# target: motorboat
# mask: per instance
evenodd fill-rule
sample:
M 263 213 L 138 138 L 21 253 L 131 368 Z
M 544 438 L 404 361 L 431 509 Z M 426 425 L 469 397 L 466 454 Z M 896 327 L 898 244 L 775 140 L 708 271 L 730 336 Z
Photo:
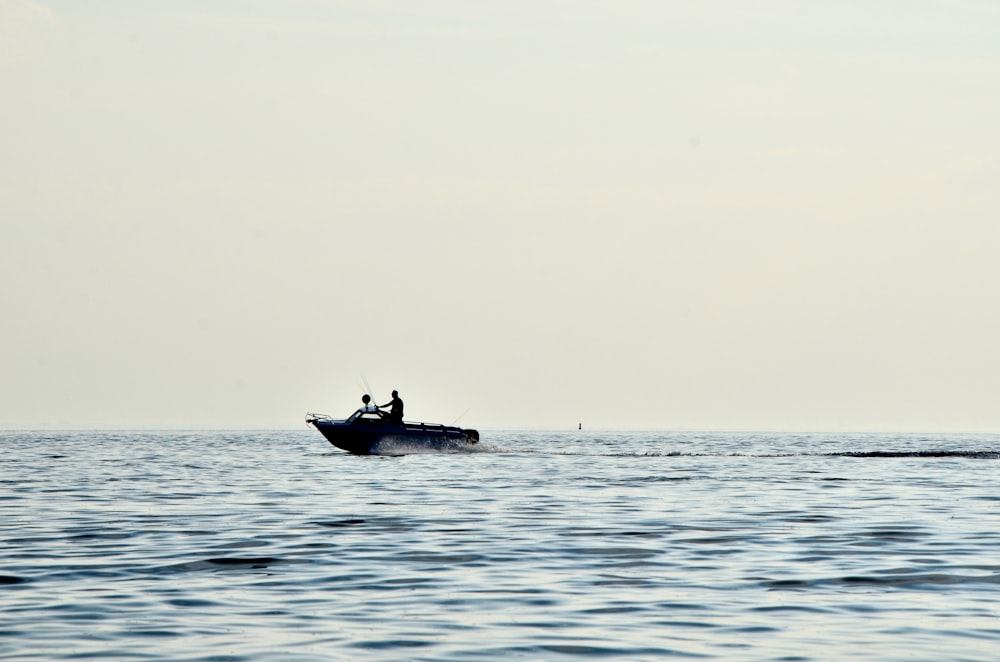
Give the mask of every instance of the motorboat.
M 397 455 L 415 452 L 438 451 L 456 451 L 467 450 L 479 441 L 479 434 L 477 430 L 439 424 L 411 422 L 404 421 L 400 424 L 393 422 L 382 412 L 357 412 L 346 419 L 335 419 L 322 414 L 310 413 L 306 414 L 306 423 L 316 428 L 333 446 L 355 455 L 376 455 L 380 454 Z

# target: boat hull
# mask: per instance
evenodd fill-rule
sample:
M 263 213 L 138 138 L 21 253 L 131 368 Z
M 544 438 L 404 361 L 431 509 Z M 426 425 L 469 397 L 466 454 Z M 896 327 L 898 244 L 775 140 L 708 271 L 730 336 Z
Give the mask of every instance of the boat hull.
M 401 426 L 361 419 L 351 422 L 323 418 L 307 417 L 307 423 L 315 427 L 333 446 L 352 454 L 362 455 L 383 454 L 404 454 L 409 452 L 463 450 L 477 443 L 480 437 L 476 430 L 443 425 L 420 423 L 405 423 Z

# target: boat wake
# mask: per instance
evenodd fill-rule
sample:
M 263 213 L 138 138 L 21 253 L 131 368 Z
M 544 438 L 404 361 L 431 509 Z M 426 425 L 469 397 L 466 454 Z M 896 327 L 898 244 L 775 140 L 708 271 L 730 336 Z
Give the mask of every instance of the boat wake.
M 496 448 L 483 444 L 470 444 L 464 441 L 447 439 L 415 442 L 402 438 L 388 438 L 380 441 L 373 445 L 369 453 L 370 455 L 391 456 L 422 454 L 464 454 L 498 452 Z
M 714 452 L 657 451 L 641 452 L 599 452 L 522 449 L 491 447 L 481 444 L 477 447 L 464 447 L 455 452 L 482 452 L 506 454 L 528 454 L 552 456 L 611 457 L 732 457 L 765 458 L 823 457 L 864 458 L 949 458 L 983 460 L 1000 459 L 1000 451 L 931 450 L 915 451 L 845 451 L 821 453 L 817 452 L 782 453 Z
M 831 453 L 821 454 L 825 456 L 846 457 L 877 458 L 898 458 L 914 457 L 947 458 L 990 459 L 1000 459 L 1000 451 L 982 451 L 926 450 L 909 452 L 905 451 L 876 451 Z

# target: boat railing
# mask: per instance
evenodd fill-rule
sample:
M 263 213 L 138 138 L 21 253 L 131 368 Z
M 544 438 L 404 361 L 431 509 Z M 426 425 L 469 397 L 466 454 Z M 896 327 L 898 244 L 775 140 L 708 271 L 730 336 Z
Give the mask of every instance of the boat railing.
M 357 418 L 344 420 L 335 418 L 330 415 L 310 412 L 305 415 L 305 423 L 310 424 L 316 422 L 342 422 L 366 425 L 385 425 L 384 419 L 366 415 L 358 416 Z M 404 421 L 402 428 L 414 430 L 437 432 L 454 432 L 461 431 L 461 428 L 440 424 L 408 421 Z
M 426 423 L 420 422 L 404 422 L 404 426 L 409 427 L 418 428 L 422 430 L 438 431 L 453 430 L 458 428 L 441 424 Z

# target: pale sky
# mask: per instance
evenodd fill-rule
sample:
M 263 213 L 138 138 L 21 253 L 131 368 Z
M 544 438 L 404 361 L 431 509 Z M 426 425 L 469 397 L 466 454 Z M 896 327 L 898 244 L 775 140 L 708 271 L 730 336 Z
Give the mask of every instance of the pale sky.
M 992 0 L 451 1 L 219 0 L 0 1 L 0 428 L 299 427 L 307 410 L 346 416 L 356 407 L 366 378 L 381 403 L 397 388 L 411 419 L 492 428 L 597 428 L 954 431 L 1000 431 L 1000 5 Z

